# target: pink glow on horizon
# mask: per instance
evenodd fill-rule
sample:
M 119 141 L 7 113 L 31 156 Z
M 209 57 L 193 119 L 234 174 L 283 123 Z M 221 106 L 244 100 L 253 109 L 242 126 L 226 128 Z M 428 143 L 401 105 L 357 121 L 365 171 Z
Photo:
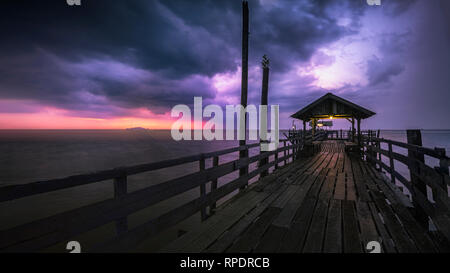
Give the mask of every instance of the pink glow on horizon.
M 17 112 L 10 111 L 5 113 L 0 113 L 0 129 L 122 129 L 134 127 L 142 127 L 152 129 L 166 129 L 170 128 L 173 121 L 169 114 L 160 115 L 156 115 L 145 109 L 133 109 L 128 111 L 130 115 L 119 117 L 97 118 L 89 117 L 85 117 L 80 113 L 73 111 L 47 106 L 40 105 L 36 103 L 32 102 L 16 100 L 0 100 L 0 105 L 8 105 L 8 110 L 17 109 Z M 24 109 L 29 111 L 27 112 L 20 111 Z
M 33 130 L 46 129 L 122 129 L 140 127 L 151 129 L 171 129 L 174 122 L 178 120 L 181 116 L 177 117 L 171 117 L 169 112 L 164 114 L 156 115 L 146 108 L 126 109 L 127 115 L 123 116 L 102 118 L 85 117 L 86 112 L 81 112 L 73 111 L 47 106 L 43 106 L 36 103 L 18 100 L 0 100 L 0 105 L 8 105 L 10 109 L 26 109 L 30 112 L 18 112 L 0 113 L 0 129 L 29 129 Z M 206 121 L 198 122 L 193 122 L 193 113 L 191 113 L 191 122 L 182 124 L 182 128 L 200 129 L 205 125 Z
M 142 127 L 150 129 L 170 129 L 173 120 L 157 119 L 149 119 L 130 117 L 126 117 L 102 119 L 91 118 L 75 117 L 60 115 L 50 112 L 46 113 L 42 113 L 24 114 L 0 114 L 0 129 L 122 129 L 136 127 Z

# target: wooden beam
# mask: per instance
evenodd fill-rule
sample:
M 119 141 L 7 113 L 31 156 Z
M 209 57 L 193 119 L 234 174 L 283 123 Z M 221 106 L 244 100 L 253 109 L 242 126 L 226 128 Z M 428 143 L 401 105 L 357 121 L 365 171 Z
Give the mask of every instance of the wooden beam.
M 419 204 L 418 197 L 419 194 L 424 194 L 422 195 L 427 196 L 427 190 L 426 185 L 415 173 L 420 173 L 420 169 L 417 162 L 413 162 L 416 160 L 425 164 L 424 155 L 425 154 L 416 152 L 417 151 L 408 150 L 408 157 L 412 159 L 409 165 L 411 181 L 414 187 L 412 193 L 413 204 L 415 208 L 415 217 L 420 224 L 428 231 L 429 226 L 429 222 L 428 217 L 426 213 Z M 408 144 L 414 144 L 412 145 L 422 146 L 421 130 L 407 130 L 407 140 Z

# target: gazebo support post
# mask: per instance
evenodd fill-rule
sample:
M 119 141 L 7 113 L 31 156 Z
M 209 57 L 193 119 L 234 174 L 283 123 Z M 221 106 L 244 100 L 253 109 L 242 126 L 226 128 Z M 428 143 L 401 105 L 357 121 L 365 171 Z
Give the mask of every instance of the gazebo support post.
M 302 135 L 303 143 L 305 143 L 306 137 L 306 122 L 307 121 L 303 120 L 303 131 Z
M 361 146 L 361 127 L 360 129 L 361 125 L 361 119 L 359 118 L 357 118 L 357 135 L 358 145 Z
M 316 128 L 316 119 L 314 118 L 312 118 L 312 140 L 314 139 Z
M 355 121 L 353 116 L 352 115 L 351 124 L 352 122 L 351 137 L 351 141 L 354 142 L 355 142 Z

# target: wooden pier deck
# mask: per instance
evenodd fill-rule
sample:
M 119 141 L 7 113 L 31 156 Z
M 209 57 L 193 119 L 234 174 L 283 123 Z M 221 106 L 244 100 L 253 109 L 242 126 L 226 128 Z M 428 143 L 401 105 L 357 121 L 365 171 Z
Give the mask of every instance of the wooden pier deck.
M 415 219 L 410 209 L 412 205 L 407 197 L 395 186 L 382 177 L 380 173 L 360 158 L 347 155 L 344 151 L 344 141 L 324 141 L 321 145 L 321 151 L 312 157 L 301 159 L 280 169 L 247 188 L 218 209 L 214 215 L 198 225 L 198 227 L 182 236 L 160 250 L 160 252 L 185 252 L 189 253 L 208 252 L 261 252 L 265 253 L 284 252 L 303 252 L 352 253 L 369 252 L 366 248 L 368 242 L 377 241 L 381 243 L 383 252 L 391 253 L 396 252 L 406 253 L 415 252 L 449 252 L 449 247 L 446 240 L 442 240 L 434 234 L 425 230 Z
M 322 132 L 314 137 L 302 133 L 300 139 L 294 138 L 280 140 L 281 144 L 276 151 L 258 153 L 251 156 L 223 162 L 219 158 L 251 149 L 260 149 L 258 143 L 174 159 L 25 184 L 0 187 L 0 205 L 9 202 L 28 202 L 25 198 L 105 181 L 114 188 L 114 197 L 19 225 L 0 231 L 0 252 L 26 252 L 65 251 L 65 244 L 91 232 L 99 232 L 104 226 L 112 224 L 113 230 L 94 242 L 82 240 L 83 252 L 123 252 L 148 251 L 192 253 L 205 252 L 292 252 L 335 252 L 340 253 L 367 252 L 368 243 L 374 241 L 380 243 L 382 253 L 435 252 L 450 252 L 450 200 L 449 196 L 450 178 L 448 171 L 450 160 L 443 149 L 437 148 L 432 149 L 413 144 L 379 138 L 369 134 L 362 136 L 361 146 L 351 149 L 355 144 L 345 139 L 337 140 Z M 143 173 L 198 163 L 197 171 L 134 191 L 128 191 L 129 177 Z M 198 194 L 155 216 L 146 218 L 137 224 L 129 224 L 129 219 L 143 210 L 192 190 Z M 155 245 L 150 242 L 171 229 L 177 230 L 179 223 L 192 217 L 201 220 L 163 243 Z M 398 161 L 407 166 L 410 172 L 410 179 L 400 175 Z M 440 165 L 431 168 L 423 159 L 425 155 L 437 159 Z M 227 183 L 218 183 L 219 178 L 240 172 Z M 400 183 L 411 193 L 411 200 L 395 184 Z M 392 146 L 408 149 L 408 156 L 396 152 Z M 4 214 L 2 220 L 7 221 L 10 216 Z M 258 181 L 247 185 L 254 177 Z M 428 228 L 431 219 L 434 229 Z

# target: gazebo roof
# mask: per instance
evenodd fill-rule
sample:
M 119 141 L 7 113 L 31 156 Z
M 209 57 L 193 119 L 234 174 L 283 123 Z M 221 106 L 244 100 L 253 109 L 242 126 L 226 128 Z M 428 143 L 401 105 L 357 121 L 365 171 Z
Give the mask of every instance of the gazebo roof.
M 310 120 L 314 118 L 319 119 L 325 119 L 331 116 L 334 118 L 348 118 L 365 119 L 377 114 L 367 109 L 362 107 L 342 98 L 332 94 L 333 93 L 328 93 L 321 97 L 307 106 L 295 113 L 290 117 L 306 121 Z

